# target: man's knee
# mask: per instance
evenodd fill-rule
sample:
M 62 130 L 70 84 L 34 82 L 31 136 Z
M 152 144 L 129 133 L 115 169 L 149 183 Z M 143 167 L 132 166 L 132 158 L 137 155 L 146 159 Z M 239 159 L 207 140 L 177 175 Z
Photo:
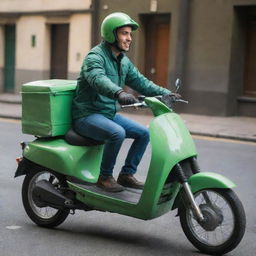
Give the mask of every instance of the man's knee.
M 149 141 L 149 132 L 147 128 L 146 128 L 142 130 L 140 136 L 141 137 L 146 141 Z
M 111 141 L 123 141 L 125 139 L 126 135 L 126 134 L 125 130 L 121 127 L 118 129 L 117 129 L 114 131 L 113 132 L 111 136 Z

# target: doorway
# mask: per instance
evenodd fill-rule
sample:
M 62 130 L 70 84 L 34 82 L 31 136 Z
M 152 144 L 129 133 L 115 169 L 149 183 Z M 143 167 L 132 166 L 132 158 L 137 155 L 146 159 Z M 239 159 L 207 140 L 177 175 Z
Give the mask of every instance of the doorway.
M 244 88 L 243 92 L 244 96 L 247 96 L 256 98 L 256 60 L 256 9 L 254 8 L 250 10 L 254 12 L 249 15 L 248 16 L 246 30 L 246 41 L 245 46 L 246 44 L 245 55 L 245 63 L 244 82 Z
M 10 93 L 14 92 L 15 84 L 15 45 L 16 45 L 15 41 L 16 35 L 15 37 L 15 32 L 16 30 L 15 25 L 5 25 L 4 30 L 4 45 L 5 49 L 4 58 L 4 92 Z
M 150 15 L 142 15 L 141 18 L 143 24 L 145 28 L 145 74 L 147 78 L 148 78 L 157 84 L 167 88 L 168 76 L 169 50 L 170 46 L 170 37 L 171 29 L 170 18 L 170 14 L 152 14 L 154 15 L 148 14 Z
M 50 78 L 53 79 L 67 79 L 68 65 L 68 54 L 69 32 L 69 24 L 52 24 L 51 27 L 51 55 L 50 74 Z

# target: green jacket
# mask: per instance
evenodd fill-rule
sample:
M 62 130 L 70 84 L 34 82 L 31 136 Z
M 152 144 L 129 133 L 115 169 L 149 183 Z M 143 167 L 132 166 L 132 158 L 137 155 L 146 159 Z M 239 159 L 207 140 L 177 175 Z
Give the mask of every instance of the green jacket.
M 158 86 L 143 76 L 134 66 L 126 55 L 122 52 L 117 58 L 112 52 L 110 47 L 107 43 L 103 42 L 92 49 L 86 57 L 82 65 L 74 98 L 72 110 L 73 119 L 76 119 L 87 116 L 93 113 L 98 113 L 102 114 L 108 118 L 113 119 L 114 116 L 119 108 L 114 94 L 126 85 L 127 85 L 138 92 L 146 96 L 153 96 L 167 94 L 171 92 L 164 88 Z

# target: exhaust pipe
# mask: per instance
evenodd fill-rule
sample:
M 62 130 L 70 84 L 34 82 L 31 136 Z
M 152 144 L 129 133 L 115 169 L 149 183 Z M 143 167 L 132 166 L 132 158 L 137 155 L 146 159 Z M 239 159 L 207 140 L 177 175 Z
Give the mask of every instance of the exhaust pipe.
M 58 209 L 65 209 L 69 208 L 70 209 L 74 208 L 74 204 L 73 201 L 65 196 L 58 190 L 48 181 L 46 180 L 42 180 L 38 182 L 37 182 L 32 192 L 32 198 L 37 207 L 41 207 L 40 208 L 48 206 Z

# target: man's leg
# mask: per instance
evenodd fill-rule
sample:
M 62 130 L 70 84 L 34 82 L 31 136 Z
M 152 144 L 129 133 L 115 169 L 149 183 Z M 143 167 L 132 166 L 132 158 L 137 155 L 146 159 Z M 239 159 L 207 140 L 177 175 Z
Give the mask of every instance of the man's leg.
M 103 188 L 109 191 L 120 191 L 124 189 L 121 186 L 115 183 L 115 181 L 112 176 L 113 172 L 114 164 L 115 166 L 117 156 L 121 147 L 122 143 L 125 138 L 125 130 L 121 126 L 109 119 L 99 114 L 92 114 L 92 115 L 76 120 L 74 126 L 75 130 L 80 134 L 100 141 L 105 141 L 103 156 L 101 166 L 101 176 L 99 180 L 98 184 L 101 184 Z
M 133 175 L 137 172 L 137 166 L 138 166 L 142 158 L 148 144 L 149 140 L 149 133 L 147 128 L 129 119 L 117 114 L 113 121 L 123 127 L 126 133 L 126 138 L 130 138 L 134 139 L 134 140 L 130 148 L 123 167 L 119 176 L 118 181 L 121 184 L 125 186 L 137 188 L 143 188 L 143 184 L 135 179 Z

